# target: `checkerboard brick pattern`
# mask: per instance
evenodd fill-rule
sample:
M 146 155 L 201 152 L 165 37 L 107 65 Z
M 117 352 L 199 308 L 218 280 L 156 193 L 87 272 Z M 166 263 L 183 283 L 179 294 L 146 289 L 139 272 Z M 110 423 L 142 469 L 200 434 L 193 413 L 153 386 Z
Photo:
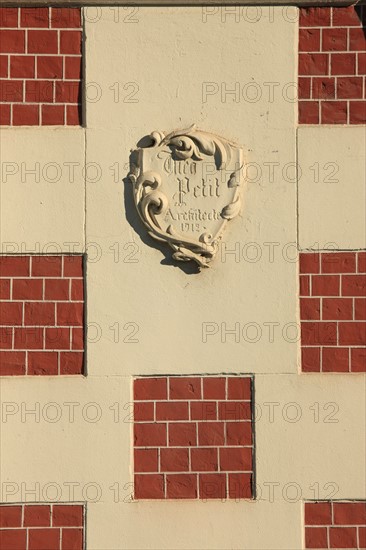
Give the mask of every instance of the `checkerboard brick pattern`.
M 84 550 L 84 509 L 83 505 L 69 504 L 0 504 L 0 549 L 5 550 Z
M 365 34 L 366 6 L 358 7 L 351 6 L 346 8 L 334 7 L 304 8 L 300 9 L 299 36 L 299 124 L 366 124 L 365 82 L 366 66 L 366 41 Z
M 366 549 L 366 501 L 321 501 L 317 502 L 305 502 L 305 545 L 306 549 Z
M 252 378 L 248 376 L 168 376 L 152 378 L 135 378 L 134 383 L 134 445 L 135 499 L 231 499 L 252 498 L 253 466 L 252 385 Z
M 79 8 L 28 7 L 19 8 L 11 7 L 0 8 L 0 125 L 10 126 L 81 125 L 81 76 L 82 42 L 81 12 Z
M 348 252 L 300 253 L 300 303 L 302 367 L 302 372 L 366 372 L 366 251 Z
M 82 255 L 39 256 L 33 255 L 14 256 L 2 255 L 0 259 L 0 375 L 6 376 L 17 375 L 54 375 L 83 374 L 84 347 L 84 296 L 83 259 Z

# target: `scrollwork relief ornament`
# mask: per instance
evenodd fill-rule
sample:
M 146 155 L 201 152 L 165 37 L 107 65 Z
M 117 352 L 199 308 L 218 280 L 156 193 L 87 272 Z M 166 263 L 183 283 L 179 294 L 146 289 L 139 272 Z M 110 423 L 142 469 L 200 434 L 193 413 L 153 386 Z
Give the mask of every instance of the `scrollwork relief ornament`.
M 133 191 L 136 208 L 150 235 L 155 239 L 169 244 L 173 251 L 173 259 L 180 261 L 194 261 L 202 268 L 209 267 L 218 250 L 220 241 L 228 221 L 238 215 L 241 209 L 241 184 L 242 150 L 239 146 L 221 137 L 200 130 L 194 124 L 189 128 L 168 133 L 155 131 L 151 133 L 148 144 L 133 151 L 134 162 L 131 166 L 129 178 L 133 185 Z

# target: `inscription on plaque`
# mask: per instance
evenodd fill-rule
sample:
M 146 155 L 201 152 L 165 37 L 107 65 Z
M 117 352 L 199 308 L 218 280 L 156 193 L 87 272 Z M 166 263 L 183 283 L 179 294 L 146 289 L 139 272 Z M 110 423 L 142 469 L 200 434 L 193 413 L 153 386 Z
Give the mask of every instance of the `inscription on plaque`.
M 194 261 L 201 267 L 208 267 L 216 254 L 226 224 L 240 212 L 241 204 L 241 183 L 242 149 L 238 146 L 221 137 L 199 130 L 194 125 L 185 130 L 177 130 L 170 133 L 154 132 L 150 135 L 150 144 L 134 151 L 134 160 L 129 177 L 133 184 L 135 203 L 140 216 L 152 237 L 160 241 L 167 242 L 174 251 L 173 258 L 180 261 Z

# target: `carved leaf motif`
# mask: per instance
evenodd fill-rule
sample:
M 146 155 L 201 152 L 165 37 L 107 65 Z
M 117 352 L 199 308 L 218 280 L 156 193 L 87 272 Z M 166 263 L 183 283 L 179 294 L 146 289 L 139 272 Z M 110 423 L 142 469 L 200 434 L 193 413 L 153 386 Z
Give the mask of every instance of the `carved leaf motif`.
M 221 216 L 226 219 L 229 220 L 235 217 L 240 211 L 241 206 L 241 202 L 240 197 L 237 197 L 236 200 L 235 200 L 224 208 L 221 213 Z

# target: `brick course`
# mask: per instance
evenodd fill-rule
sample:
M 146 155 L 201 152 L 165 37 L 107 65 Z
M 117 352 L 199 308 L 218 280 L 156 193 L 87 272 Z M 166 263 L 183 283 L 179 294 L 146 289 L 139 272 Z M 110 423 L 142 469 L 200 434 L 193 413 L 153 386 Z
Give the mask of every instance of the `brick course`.
M 135 499 L 228 499 L 252 498 L 253 462 L 253 437 L 251 403 L 251 376 L 189 376 L 177 377 L 171 376 L 154 378 L 135 378 L 134 383 L 134 453 Z

